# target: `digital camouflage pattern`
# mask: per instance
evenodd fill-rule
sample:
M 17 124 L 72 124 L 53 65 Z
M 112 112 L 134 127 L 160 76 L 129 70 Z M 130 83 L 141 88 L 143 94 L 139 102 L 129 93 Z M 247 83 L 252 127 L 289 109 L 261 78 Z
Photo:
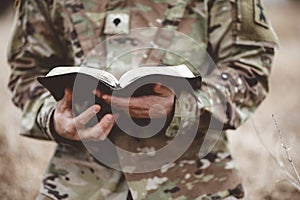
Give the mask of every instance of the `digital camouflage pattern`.
M 190 113 L 197 112 L 200 116 L 199 133 L 191 146 L 176 162 L 151 173 L 137 174 L 123 173 L 103 166 L 91 157 L 83 147 L 66 144 L 60 142 L 45 174 L 38 199 L 147 199 L 151 200 L 162 199 L 204 199 L 239 199 L 244 197 L 242 186 L 228 149 L 225 134 L 220 138 L 218 143 L 211 152 L 201 159 L 197 154 L 202 143 L 204 134 L 208 126 L 210 115 L 224 123 L 224 129 L 234 129 L 244 122 L 263 100 L 268 92 L 268 81 L 276 42 L 276 37 L 266 17 L 261 1 L 251 0 L 191 0 L 187 1 L 155 0 L 134 0 L 130 1 L 120 0 L 103 1 L 89 0 L 20 0 L 17 8 L 12 39 L 8 52 L 8 60 L 12 69 L 9 85 L 13 95 L 13 102 L 23 110 L 20 134 L 41 139 L 54 140 L 50 125 L 56 102 L 45 89 L 37 82 L 36 77 L 44 75 L 52 68 L 59 65 L 80 65 L 94 47 L 111 35 L 104 34 L 106 16 L 111 13 L 126 13 L 130 15 L 129 24 L 130 29 L 145 27 L 166 27 L 187 34 L 207 50 L 217 64 L 221 76 L 214 70 L 207 72 L 208 77 L 205 83 L 194 93 L 201 103 L 197 108 L 186 108 Z M 171 140 L 181 119 L 176 106 L 174 117 L 166 132 L 148 141 L 137 142 L 124 135 L 116 138 L 116 143 L 135 152 L 155 149 Z M 176 59 L 166 53 L 161 61 L 165 64 L 176 64 Z M 183 51 L 189 48 L 183 41 L 176 41 L 174 45 L 180 45 Z M 215 109 L 212 105 L 226 105 L 226 112 Z M 118 39 L 116 45 L 124 46 L 124 41 Z M 129 187 L 133 197 L 127 196 Z M 108 53 L 101 58 L 109 59 Z M 126 44 L 136 44 L 129 40 Z

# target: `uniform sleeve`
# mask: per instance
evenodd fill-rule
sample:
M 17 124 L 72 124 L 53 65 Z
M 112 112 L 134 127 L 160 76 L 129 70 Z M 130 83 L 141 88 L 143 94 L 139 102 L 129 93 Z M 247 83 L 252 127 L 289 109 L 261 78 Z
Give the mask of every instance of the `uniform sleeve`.
M 14 21 L 12 36 L 8 49 L 8 61 L 11 67 L 11 73 L 8 86 L 12 93 L 12 99 L 15 105 L 19 107 L 23 112 L 21 122 L 20 133 L 27 136 L 42 139 L 53 139 L 49 129 L 50 118 L 54 110 L 55 104 L 54 100 L 44 87 L 39 84 L 36 78 L 44 75 L 52 68 L 58 65 L 65 65 L 72 64 L 68 42 L 67 40 L 63 39 L 63 20 L 59 10 L 59 6 L 54 5 L 45 1 L 24 0 L 19 2 Z
M 197 108 L 192 104 L 187 104 L 180 112 L 176 104 L 173 120 L 165 133 L 169 136 L 174 136 L 179 128 L 178 125 L 179 121 L 183 121 L 200 120 L 199 126 L 199 130 L 206 131 L 209 127 L 212 128 L 215 126 L 210 124 L 212 117 L 217 124 L 217 127 L 223 127 L 224 130 L 229 129 L 235 129 L 247 120 L 250 116 L 265 98 L 269 90 L 268 83 L 275 48 L 277 44 L 277 38 L 267 18 L 261 1 L 245 0 L 208 1 L 208 52 L 215 63 L 217 67 L 204 77 L 202 86 L 199 90 L 195 90 L 194 94 L 198 101 Z M 184 94 L 183 98 L 192 99 Z M 198 120 L 194 116 L 199 116 Z
M 209 37 L 208 51 L 215 62 L 217 66 L 206 78 L 201 90 L 195 92 L 202 105 L 201 117 L 205 123 L 205 118 L 213 117 L 220 121 L 224 125 L 223 129 L 235 129 L 247 120 L 265 98 L 268 92 L 269 88 L 268 84 L 274 52 L 277 42 L 277 38 L 267 18 L 261 1 L 245 0 L 240 0 L 232 1 L 228 0 L 226 1 L 214 1 L 208 5 L 209 15 L 209 27 L 208 31 Z M 200 123 L 201 128 L 207 128 L 208 124 Z

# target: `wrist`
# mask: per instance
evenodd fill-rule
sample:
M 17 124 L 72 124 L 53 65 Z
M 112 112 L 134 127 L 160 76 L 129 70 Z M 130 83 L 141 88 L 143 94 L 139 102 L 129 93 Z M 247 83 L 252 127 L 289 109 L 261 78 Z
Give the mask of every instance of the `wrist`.
M 175 137 L 180 128 L 186 128 L 191 126 L 194 124 L 199 122 L 198 109 L 199 111 L 197 100 L 194 95 L 189 93 L 184 92 L 183 91 L 178 98 L 175 98 L 174 108 L 173 115 L 171 119 L 171 121 L 165 133 L 167 137 Z
M 45 100 L 44 104 L 43 105 L 39 111 L 37 117 L 37 123 L 42 133 L 50 140 L 54 140 L 50 129 L 51 119 L 53 115 L 55 108 L 55 102 L 53 102 L 50 100 Z

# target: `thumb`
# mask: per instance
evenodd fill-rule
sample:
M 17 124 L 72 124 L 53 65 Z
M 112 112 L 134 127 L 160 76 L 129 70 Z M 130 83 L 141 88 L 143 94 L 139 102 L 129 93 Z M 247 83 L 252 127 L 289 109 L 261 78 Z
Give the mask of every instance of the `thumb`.
M 64 93 L 64 95 L 62 103 L 63 108 L 71 108 L 72 104 L 72 92 L 70 88 L 65 88 Z
M 156 93 L 160 94 L 161 92 L 161 87 L 162 87 L 161 83 L 156 83 L 153 87 L 153 91 Z

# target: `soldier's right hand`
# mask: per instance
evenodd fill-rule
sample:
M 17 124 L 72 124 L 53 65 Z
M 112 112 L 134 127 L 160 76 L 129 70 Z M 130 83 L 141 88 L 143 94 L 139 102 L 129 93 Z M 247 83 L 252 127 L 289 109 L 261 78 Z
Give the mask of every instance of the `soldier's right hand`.
M 94 105 L 90 107 L 79 115 L 75 117 L 72 111 L 72 92 L 70 89 L 66 88 L 64 92 L 64 96 L 61 100 L 57 102 L 55 110 L 53 119 L 54 125 L 54 129 L 56 133 L 65 138 L 73 140 L 87 139 L 90 140 L 104 140 L 110 132 L 115 123 L 115 118 L 118 117 L 111 114 L 107 114 L 95 125 L 91 127 L 84 127 L 100 110 L 102 108 L 98 105 Z

